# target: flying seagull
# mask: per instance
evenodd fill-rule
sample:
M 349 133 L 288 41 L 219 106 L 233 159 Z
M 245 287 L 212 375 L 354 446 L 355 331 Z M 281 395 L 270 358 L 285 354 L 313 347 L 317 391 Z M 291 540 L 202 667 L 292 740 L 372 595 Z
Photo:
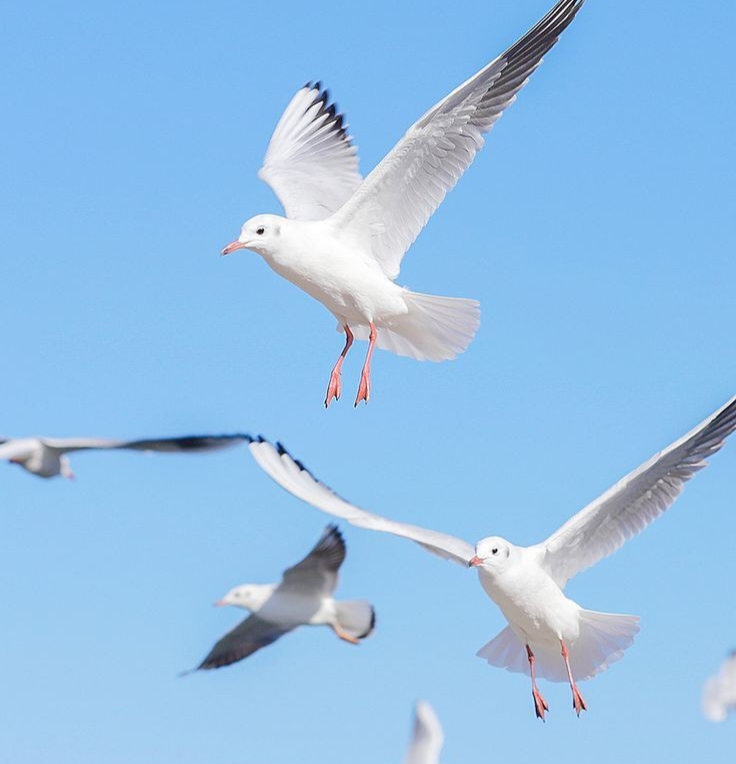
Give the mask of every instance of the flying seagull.
M 736 650 L 730 654 L 721 666 L 718 674 L 709 678 L 704 687 L 702 698 L 702 711 L 708 719 L 715 722 L 721 722 L 725 720 L 729 712 L 736 712 Z
M 615 551 L 670 507 L 682 490 L 686 481 L 707 464 L 706 458 L 721 448 L 726 437 L 736 429 L 736 396 L 697 427 L 633 471 L 574 516 L 540 544 L 521 548 L 498 536 L 486 537 L 474 545 L 445 533 L 391 520 L 358 508 L 343 499 L 318 480 L 279 444 L 275 446 L 261 438 L 248 445 L 258 464 L 284 489 L 319 509 L 363 528 L 391 533 L 415 541 L 436 555 L 477 569 L 481 585 L 510 624 L 476 654 L 492 665 L 530 675 L 536 716 L 543 719 L 548 706 L 537 687 L 536 678 L 570 682 L 574 708 L 578 715 L 587 707 L 574 679 L 587 680 L 623 656 L 638 630 L 638 617 L 585 610 L 562 593 L 569 579 Z
M 173 452 L 190 452 L 207 451 L 224 448 L 245 441 L 251 441 L 249 436 L 242 434 L 230 435 L 204 435 L 128 441 L 96 438 L 56 438 L 36 437 L 0 439 L 0 459 L 9 461 L 40 477 L 48 478 L 60 475 L 70 479 L 75 478 L 66 453 L 83 450 L 126 449 L 144 451 Z
M 250 611 L 251 615 L 218 641 L 196 670 L 220 668 L 241 660 L 301 625 L 329 625 L 339 638 L 355 645 L 371 634 L 375 625 L 375 614 L 372 605 L 365 601 L 337 601 L 332 596 L 338 581 L 338 571 L 345 558 L 346 550 L 343 538 L 336 525 L 328 525 L 316 545 L 303 560 L 285 571 L 279 584 L 246 584 L 233 588 L 220 600 L 216 602 L 217 606 L 233 605 Z
M 357 154 L 341 115 L 320 83 L 306 85 L 295 94 L 274 130 L 259 176 L 269 184 L 283 205 L 287 217 L 260 214 L 244 223 L 238 238 L 222 249 L 222 256 L 244 248 L 260 254 L 272 269 L 322 303 L 336 318 L 347 339 L 331 374 L 324 405 L 341 396 L 341 365 L 355 337 L 370 340 L 355 405 L 370 398 L 370 362 L 375 346 L 415 359 L 438 361 L 453 359 L 467 348 L 479 326 L 479 304 L 473 300 L 420 294 L 395 284 L 402 258 L 428 220 L 483 146 L 484 138 L 579 11 L 585 0 L 561 0 L 521 39 L 424 114 L 364 181 L 358 170 Z
M 415 721 L 412 740 L 403 764 L 439 764 L 439 757 L 444 741 L 443 730 L 435 712 L 431 705 L 425 701 L 418 701 L 415 708 Z

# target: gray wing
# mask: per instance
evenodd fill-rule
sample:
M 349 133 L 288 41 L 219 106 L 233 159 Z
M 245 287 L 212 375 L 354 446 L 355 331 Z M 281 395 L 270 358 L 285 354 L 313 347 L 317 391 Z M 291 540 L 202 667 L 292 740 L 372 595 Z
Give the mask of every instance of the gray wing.
M 283 205 L 287 217 L 313 220 L 324 219 L 337 210 L 353 193 L 363 180 L 358 170 L 357 152 L 348 133 L 342 114 L 338 113 L 334 103 L 329 103 L 329 93 L 319 82 L 313 85 L 309 83 L 298 91 L 284 112 L 271 138 L 259 177 L 271 187 Z
M 204 670 L 218 668 L 232 664 L 249 656 L 261 648 L 271 644 L 294 628 L 286 627 L 266 621 L 254 614 L 252 614 L 220 639 L 196 670 Z
M 191 452 L 215 450 L 235 445 L 241 442 L 253 440 L 246 434 L 231 434 L 229 435 L 200 435 L 158 439 L 145 439 L 129 441 L 98 438 L 65 438 L 61 439 L 43 438 L 42 441 L 45 446 L 63 452 L 94 449 L 128 449 L 146 451 L 171 452 Z
M 629 539 L 638 533 L 669 508 L 684 488 L 684 484 L 698 471 L 707 465 L 706 458 L 719 450 L 728 436 L 736 429 L 736 396 L 690 432 L 630 473 L 573 517 L 546 540 L 538 545 L 544 553 L 544 566 L 561 588 L 572 577 L 618 549 Z
M 249 448 L 256 461 L 267 474 L 283 488 L 321 511 L 346 520 L 355 526 L 390 533 L 414 541 L 436 555 L 466 565 L 474 555 L 473 546 L 454 536 L 412 525 L 390 520 L 352 505 L 314 477 L 300 462 L 294 459 L 279 443 L 276 447 L 261 437 L 250 443 Z
M 434 212 L 465 171 L 484 144 L 483 135 L 489 131 L 507 107 L 511 105 L 519 91 L 582 7 L 584 0 L 561 0 L 520 40 L 437 104 L 415 123 L 333 218 L 336 224 L 369 238 L 373 254 L 387 276 L 393 280 L 398 276 L 402 257 Z
M 318 595 L 322 597 L 330 595 L 336 588 L 339 569 L 345 559 L 346 549 L 343 537 L 336 525 L 328 525 L 319 541 L 304 559 L 284 572 L 282 582 L 279 587 L 280 592 L 286 591 L 314 596 Z

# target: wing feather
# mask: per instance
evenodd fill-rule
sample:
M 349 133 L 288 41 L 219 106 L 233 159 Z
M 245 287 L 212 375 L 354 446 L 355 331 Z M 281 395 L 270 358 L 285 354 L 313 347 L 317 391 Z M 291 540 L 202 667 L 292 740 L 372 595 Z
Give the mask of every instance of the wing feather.
M 269 185 L 281 202 L 288 218 L 317 220 L 326 218 L 342 206 L 363 181 L 358 169 L 357 151 L 348 133 L 344 118 L 334 103 L 329 103 L 329 92 L 318 83 L 306 85 L 297 92 L 285 110 L 271 138 L 259 177 Z
M 283 488 L 298 498 L 327 513 L 343 519 L 358 527 L 390 533 L 414 541 L 438 556 L 466 565 L 474 554 L 473 547 L 468 543 L 451 535 L 387 519 L 352 505 L 314 477 L 300 462 L 296 460 L 278 443 L 276 447 L 262 437 L 250 443 L 249 448 L 256 461 L 269 476 Z
M 336 587 L 338 579 L 338 571 L 346 556 L 346 549 L 343 537 L 336 525 L 328 525 L 319 541 L 304 559 L 284 572 L 279 591 L 284 591 L 305 594 L 313 597 L 319 595 L 323 597 L 329 596 Z
M 516 95 L 582 7 L 584 0 L 561 0 L 536 25 L 515 44 L 433 107 L 415 123 L 334 217 L 335 223 L 370 239 L 371 251 L 388 277 L 394 280 L 399 274 L 401 259 L 446 195 L 454 186 L 484 144 L 484 136 L 515 99 Z
M 706 459 L 721 448 L 725 440 L 736 428 L 736 396 L 691 431 L 633 471 L 574 516 L 539 546 L 544 550 L 544 566 L 561 588 L 573 576 L 614 552 L 629 539 L 640 532 L 669 508 L 682 491 L 686 482 L 698 471 L 707 465 Z

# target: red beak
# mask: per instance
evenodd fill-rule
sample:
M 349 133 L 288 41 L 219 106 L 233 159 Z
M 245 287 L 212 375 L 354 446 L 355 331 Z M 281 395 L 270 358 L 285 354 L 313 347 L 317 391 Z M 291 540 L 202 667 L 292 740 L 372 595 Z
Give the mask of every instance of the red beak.
M 227 603 L 223 600 L 218 600 L 213 603 L 213 606 L 217 607 L 221 607 L 226 605 L 229 603 Z
M 478 566 L 482 564 L 483 560 L 476 555 L 471 558 L 468 563 L 468 567 L 474 567 Z
M 223 256 L 227 255 L 239 249 L 245 248 L 245 244 L 235 240 L 222 249 L 220 254 Z

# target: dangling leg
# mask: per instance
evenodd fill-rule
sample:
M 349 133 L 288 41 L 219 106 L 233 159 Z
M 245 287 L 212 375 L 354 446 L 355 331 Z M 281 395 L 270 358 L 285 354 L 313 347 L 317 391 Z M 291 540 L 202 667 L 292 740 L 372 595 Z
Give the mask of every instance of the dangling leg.
M 377 329 L 371 321 L 370 325 L 369 346 L 365 362 L 361 374 L 361 379 L 357 397 L 354 405 L 357 406 L 363 400 L 368 404 L 370 393 L 370 364 L 377 337 Z
M 573 698 L 573 706 L 579 718 L 581 710 L 587 710 L 587 706 L 574 681 L 568 657 L 568 652 L 564 641 L 560 640 L 561 648 L 561 653 L 564 659 L 566 667 Z
M 341 392 L 341 367 L 344 359 L 353 342 L 354 337 L 348 325 L 344 323 L 343 327 L 346 335 L 346 340 L 345 345 L 332 371 L 325 401 L 325 408 L 329 407 L 332 398 L 339 399 Z
M 334 623 L 329 624 L 333 629 L 336 634 L 339 638 L 352 644 L 357 645 L 360 643 L 360 640 L 348 634 L 341 629 L 338 624 Z
M 533 696 L 535 707 L 536 716 L 544 721 L 545 719 L 544 712 L 550 710 L 545 700 L 537 688 L 535 674 L 535 658 L 528 644 L 527 643 L 526 648 L 531 674 Z

